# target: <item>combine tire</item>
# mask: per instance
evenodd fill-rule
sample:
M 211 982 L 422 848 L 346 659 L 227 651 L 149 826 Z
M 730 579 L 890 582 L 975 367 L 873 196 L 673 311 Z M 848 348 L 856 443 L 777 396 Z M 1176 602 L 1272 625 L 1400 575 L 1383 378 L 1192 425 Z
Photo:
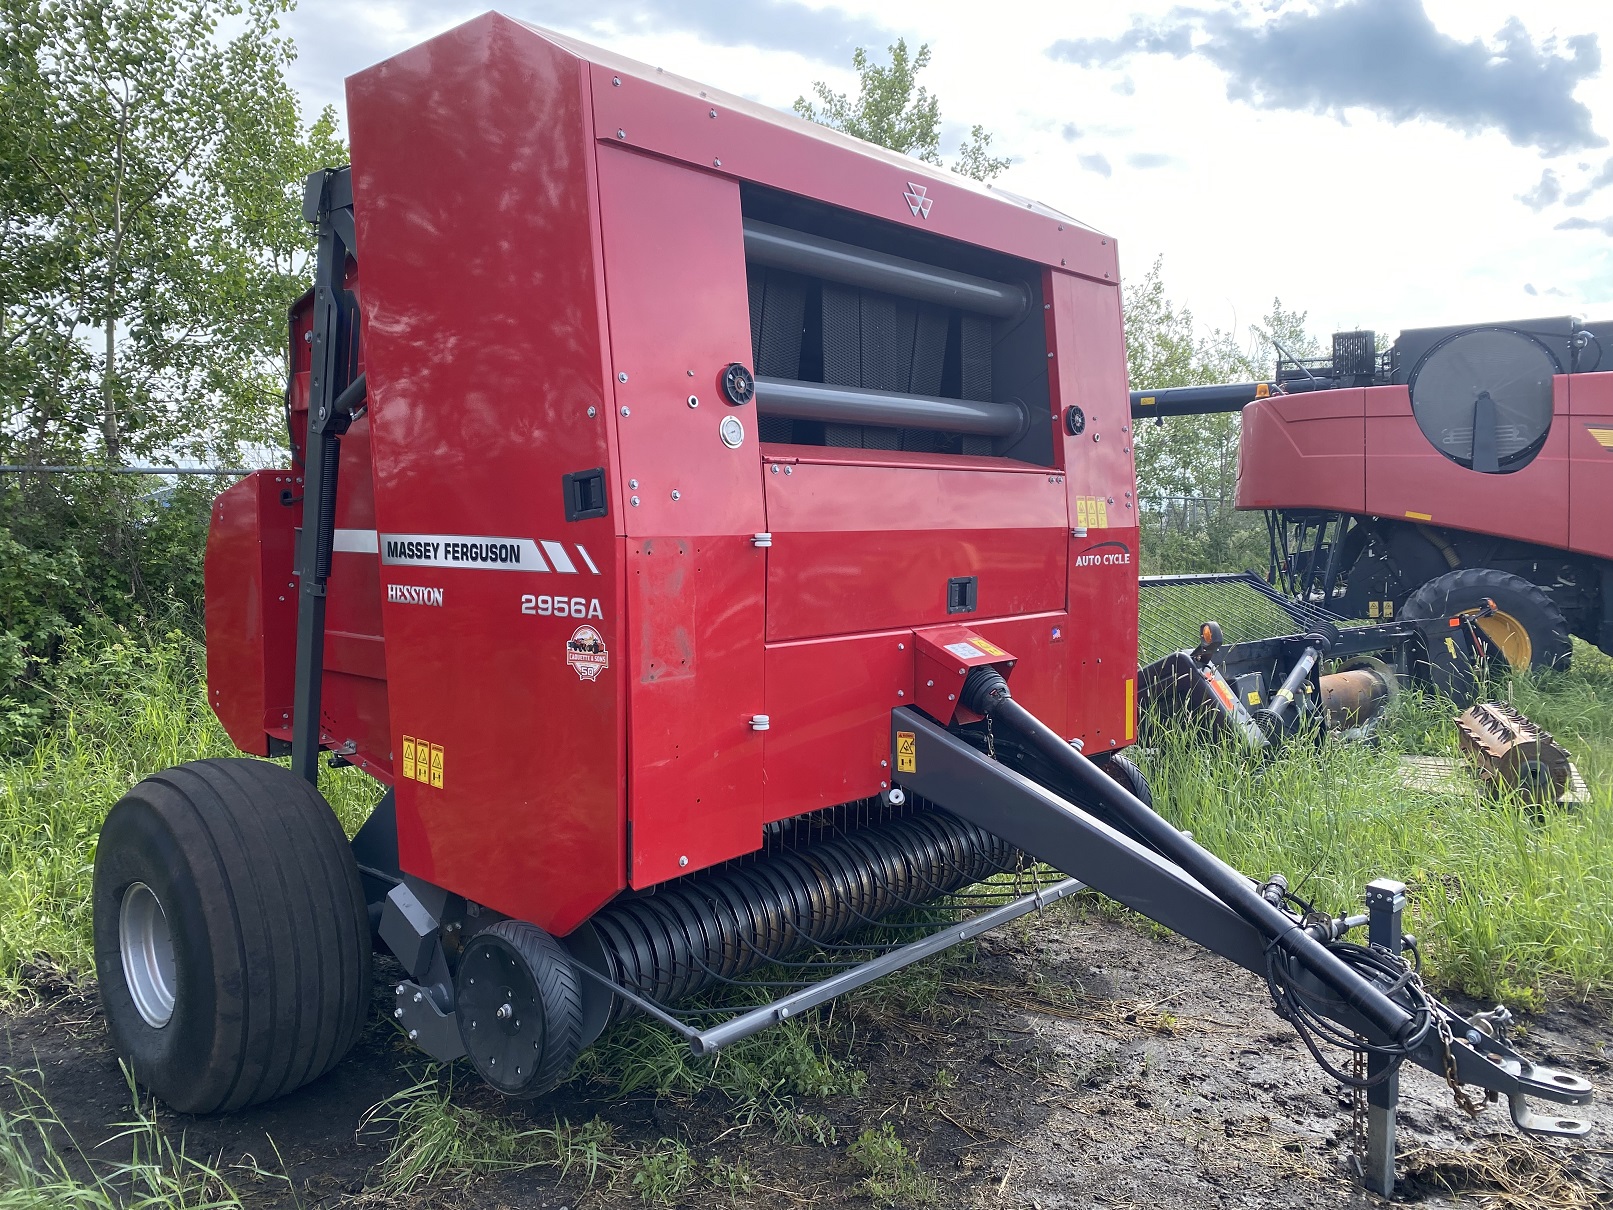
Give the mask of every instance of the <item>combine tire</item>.
M 370 930 L 359 877 L 347 840 L 329 807 L 316 790 L 281 766 L 238 757 L 190 762 L 147 777 L 113 806 L 100 832 L 93 879 L 94 948 L 100 995 L 112 1042 L 140 1083 L 180 1112 L 226 1112 L 288 1093 L 325 1073 L 345 1055 L 363 1028 L 369 1003 L 371 968 Z
M 1567 668 L 1571 657 L 1570 631 L 1563 615 L 1543 588 L 1521 577 L 1489 568 L 1469 568 L 1448 573 L 1428 581 L 1412 593 L 1400 610 L 1400 617 L 1416 620 L 1448 616 L 1481 606 L 1487 598 L 1495 602 L 1497 613 L 1476 622 L 1493 656 L 1498 656 L 1514 671 L 1545 668 Z
M 531 1098 L 547 1093 L 568 1077 L 584 1044 L 584 1009 L 580 975 L 567 951 L 546 931 L 525 922 L 504 920 L 477 934 L 467 943 L 455 976 L 456 1008 L 461 1037 L 474 1067 L 487 1083 L 508 1097 Z
M 1154 806 L 1151 788 L 1139 767 L 1127 757 L 1117 753 L 1098 762 L 1100 769 L 1148 807 Z

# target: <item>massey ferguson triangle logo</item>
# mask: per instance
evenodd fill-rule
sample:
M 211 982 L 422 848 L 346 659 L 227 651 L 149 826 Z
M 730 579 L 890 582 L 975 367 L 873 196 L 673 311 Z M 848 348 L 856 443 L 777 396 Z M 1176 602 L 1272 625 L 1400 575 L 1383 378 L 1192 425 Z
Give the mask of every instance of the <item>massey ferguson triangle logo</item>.
M 913 216 L 927 219 L 934 199 L 928 199 L 926 186 L 908 181 L 904 198 L 910 206 Z

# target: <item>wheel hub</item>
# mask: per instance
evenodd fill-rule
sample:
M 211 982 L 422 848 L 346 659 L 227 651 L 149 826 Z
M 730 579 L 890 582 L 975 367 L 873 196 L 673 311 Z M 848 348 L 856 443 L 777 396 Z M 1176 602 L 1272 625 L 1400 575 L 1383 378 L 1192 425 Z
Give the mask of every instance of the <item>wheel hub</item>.
M 1510 614 L 1501 611 L 1497 611 L 1487 616 L 1477 619 L 1477 625 L 1513 671 L 1522 672 L 1529 670 L 1532 658 L 1532 643 L 1528 632 L 1520 622 Z
M 477 938 L 460 965 L 456 1008 L 464 1020 L 468 1056 L 484 1080 L 502 1091 L 518 1091 L 526 1084 L 543 1056 L 544 1024 L 536 984 L 525 962 L 501 938 Z
M 125 982 L 137 1010 L 148 1025 L 157 1029 L 165 1027 L 172 1017 L 175 1003 L 176 970 L 172 937 L 163 907 L 154 892 L 145 883 L 135 882 L 126 889 L 121 900 L 119 919 L 119 944 Z

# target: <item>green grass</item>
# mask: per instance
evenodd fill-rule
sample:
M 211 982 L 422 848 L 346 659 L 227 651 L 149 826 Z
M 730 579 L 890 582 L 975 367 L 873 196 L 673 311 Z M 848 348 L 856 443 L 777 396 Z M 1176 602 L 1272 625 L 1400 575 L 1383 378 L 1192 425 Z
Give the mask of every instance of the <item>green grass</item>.
M 141 777 L 186 760 L 238 754 L 206 704 L 204 658 L 200 644 L 176 632 L 151 645 L 130 642 L 69 652 L 53 681 L 62 720 L 26 757 L 0 761 L 0 1003 L 14 1003 L 29 996 L 23 968 L 41 954 L 70 971 L 88 973 L 92 964 L 90 894 L 96 836 L 108 809 Z M 374 782 L 353 769 L 325 775 L 322 785 L 349 831 L 356 828 L 378 795 Z
M 1399 878 L 1412 890 L 1409 927 L 1420 939 L 1435 983 L 1532 1009 L 1558 996 L 1605 997 L 1613 990 L 1613 661 L 1581 646 L 1572 672 L 1518 679 L 1492 687 L 1495 697 L 1507 697 L 1568 747 L 1591 789 L 1591 803 L 1579 809 L 1541 809 L 1525 802 L 1408 789 L 1400 759 L 1407 754 L 1457 756 L 1454 708 L 1405 694 L 1375 746 L 1293 743 L 1278 758 L 1262 763 L 1232 749 L 1211 747 L 1170 734 L 1144 760 L 1160 811 L 1238 869 L 1257 877 L 1283 872 L 1298 892 L 1334 913 L 1358 910 L 1364 885 L 1378 875 Z
M 177 1147 L 160 1127 L 139 1094 L 131 1089 L 133 1113 L 112 1138 L 88 1153 L 78 1146 L 55 1113 L 30 1085 L 7 1073 L 0 1073 L 22 1104 L 22 1113 L 0 1109 L 0 1210 L 240 1210 L 244 1202 L 217 1166 L 187 1154 L 182 1141 Z M 248 1179 L 291 1184 L 285 1176 L 253 1165 L 243 1170 Z M 116 1150 L 128 1155 L 128 1159 L 102 1159 Z
M 501 1116 L 479 1110 L 454 1097 L 453 1069 L 430 1065 L 417 1081 L 371 1109 L 360 1128 L 360 1136 L 375 1133 L 392 1136 L 393 1142 L 377 1173 L 377 1187 L 389 1196 L 402 1197 L 436 1185 L 463 1185 L 486 1175 L 549 1169 L 562 1178 L 576 1170 L 592 1185 L 600 1176 L 611 1177 L 626 1167 L 624 1152 L 615 1146 L 610 1125 L 596 1118 L 579 1126 L 557 1118 L 551 1128 L 518 1126 Z
M 918 1163 L 895 1132 L 893 1124 L 887 1121 L 878 1128 L 864 1130 L 848 1149 L 848 1155 L 865 1173 L 861 1181 L 862 1190 L 877 1204 L 884 1206 L 915 1207 L 934 1204 L 940 1190 L 935 1178 L 923 1172 Z

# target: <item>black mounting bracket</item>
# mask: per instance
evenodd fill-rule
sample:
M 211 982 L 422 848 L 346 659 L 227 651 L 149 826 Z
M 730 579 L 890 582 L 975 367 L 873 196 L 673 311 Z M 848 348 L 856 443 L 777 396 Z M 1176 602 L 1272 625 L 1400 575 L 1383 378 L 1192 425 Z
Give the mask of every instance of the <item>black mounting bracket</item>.
M 346 288 L 348 262 L 356 262 L 356 236 L 350 168 L 316 170 L 306 179 L 303 218 L 316 226 L 317 239 L 308 418 L 304 453 L 302 538 L 297 549 L 298 611 L 292 722 L 292 770 L 317 788 L 321 742 L 321 710 L 326 584 L 331 570 L 341 438 L 366 396 L 365 375 L 356 372 L 359 358 L 359 321 L 356 296 Z

